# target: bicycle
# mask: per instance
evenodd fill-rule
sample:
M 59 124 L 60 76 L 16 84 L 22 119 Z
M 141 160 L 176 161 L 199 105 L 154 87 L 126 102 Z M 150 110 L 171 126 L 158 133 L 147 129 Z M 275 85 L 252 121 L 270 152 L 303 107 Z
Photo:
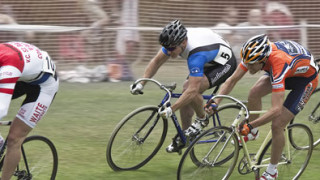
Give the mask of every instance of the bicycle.
M 255 178 L 259 179 L 260 175 L 264 172 L 270 162 L 271 152 L 271 140 L 272 135 L 270 130 L 261 144 L 255 154 L 250 154 L 248 147 L 243 138 L 237 131 L 238 125 L 244 120 L 248 119 L 250 114 L 259 114 L 267 112 L 265 111 L 248 111 L 247 107 L 239 100 L 230 96 L 224 95 L 217 95 L 212 98 L 225 98 L 233 100 L 235 103 L 223 105 L 216 111 L 221 111 L 238 112 L 231 126 L 229 127 L 224 126 L 218 127 L 214 127 L 200 134 L 196 138 L 188 147 L 185 151 L 181 159 L 178 167 L 177 176 L 177 180 L 198 179 L 216 179 L 218 180 L 231 178 L 230 177 L 236 166 L 241 147 L 243 150 L 243 155 L 238 165 L 238 172 L 243 175 L 254 172 Z M 313 136 L 311 131 L 306 125 L 294 123 L 289 125 L 285 129 L 285 146 L 280 160 L 278 164 L 279 179 L 298 179 L 306 168 L 312 154 L 313 146 Z M 239 141 L 242 142 L 240 146 Z
M 160 87 L 160 89 L 165 91 L 166 93 L 158 106 L 152 105 L 143 106 L 133 111 L 123 118 L 117 125 L 112 133 L 107 146 L 106 156 L 108 164 L 114 171 L 127 170 L 135 170 L 140 168 L 150 161 L 154 157 L 161 147 L 164 142 L 167 133 L 168 125 L 167 119 L 161 118 L 158 114 L 158 109 L 165 106 L 169 106 L 171 98 L 178 98 L 182 95 L 179 93 L 173 93 L 176 87 L 176 84 L 166 86 L 153 79 L 145 78 L 135 80 L 135 85 L 141 81 L 149 81 L 154 83 Z M 187 138 L 184 134 L 179 124 L 177 116 L 174 113 L 171 118 L 179 136 L 184 144 L 187 144 Z M 218 126 L 222 125 L 220 121 L 213 119 L 213 125 Z M 211 99 L 212 95 L 203 95 L 204 99 L 207 100 Z M 214 92 L 217 92 L 218 87 L 215 88 Z
M 21 151 L 22 153 L 20 161 L 15 171 L 14 172 L 13 177 L 19 180 L 35 180 L 39 179 L 40 180 L 47 179 L 54 180 L 56 177 L 58 166 L 58 158 L 57 151 L 53 143 L 46 137 L 37 135 L 33 135 L 26 138 L 23 143 L 21 147 Z M 6 151 L 7 139 L 6 139 L 3 146 L 0 151 L 0 173 L 3 167 L 5 155 L 6 155 Z M 10 126 L 13 121 L 0 121 L 0 126 Z

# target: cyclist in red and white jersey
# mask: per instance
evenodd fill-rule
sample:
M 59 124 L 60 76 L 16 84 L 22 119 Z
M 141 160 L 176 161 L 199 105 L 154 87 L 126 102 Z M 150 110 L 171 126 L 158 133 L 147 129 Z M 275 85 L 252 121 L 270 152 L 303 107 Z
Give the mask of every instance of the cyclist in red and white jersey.
M 59 81 L 55 72 L 55 66 L 47 52 L 41 50 L 35 46 L 24 42 L 9 42 L 0 44 L 0 120 L 7 115 L 11 99 L 14 99 L 26 95 L 26 96 L 18 112 L 11 125 L 8 136 L 7 146 L 7 150 L 2 171 L 2 180 L 9 180 L 11 177 L 21 157 L 20 146 L 28 134 L 36 125 L 41 119 L 47 111 L 51 104 L 59 87 Z M 1 147 L 3 144 L 3 139 L 1 136 L 2 143 L 0 142 Z
M 272 106 L 262 117 L 250 115 L 249 123 L 239 126 L 240 133 L 245 136 L 245 140 L 254 140 L 258 134 L 257 126 L 258 127 L 272 121 L 272 154 L 269 166 L 260 179 L 261 180 L 268 179 L 274 179 L 278 177 L 278 173 L 276 168 L 281 155 L 285 140 L 283 128 L 294 118 L 296 114 L 300 112 L 308 101 L 312 93 L 316 88 L 318 84 L 318 77 L 319 67 L 315 63 L 314 58 L 310 52 L 302 46 L 296 42 L 287 40 L 271 43 L 266 35 L 262 34 L 251 38 L 243 46 L 241 52 L 242 61 L 232 76 L 228 78 L 221 88 L 218 94 L 229 94 L 237 82 L 249 71 L 250 74 L 254 74 L 262 70 L 266 72 L 255 84 L 250 90 L 248 100 L 248 106 L 249 110 L 261 110 L 262 106 L 262 97 L 271 93 L 271 98 Z M 290 90 L 290 92 L 285 99 L 285 90 Z M 216 99 L 215 103 L 219 104 L 222 99 Z M 208 113 L 212 113 L 211 109 L 207 109 Z

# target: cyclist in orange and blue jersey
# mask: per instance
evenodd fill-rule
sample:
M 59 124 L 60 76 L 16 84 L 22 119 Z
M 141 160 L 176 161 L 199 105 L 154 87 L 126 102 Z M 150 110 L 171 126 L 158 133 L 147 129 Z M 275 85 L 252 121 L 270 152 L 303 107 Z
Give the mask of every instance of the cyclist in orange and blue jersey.
M 239 131 L 244 137 L 245 141 L 257 139 L 258 133 L 258 127 L 272 121 L 272 154 L 269 166 L 266 171 L 262 175 L 260 180 L 271 179 L 276 179 L 278 176 L 277 165 L 280 158 L 285 141 L 284 132 L 283 130 L 286 126 L 303 108 L 308 101 L 312 93 L 316 88 L 318 84 L 318 77 L 319 67 L 315 62 L 313 55 L 305 48 L 301 45 L 293 41 L 287 40 L 275 42 L 270 42 L 267 35 L 263 34 L 250 38 L 243 46 L 241 52 L 242 61 L 232 76 L 228 78 L 221 88 L 218 94 L 229 94 L 237 82 L 249 71 L 250 74 L 254 74 L 262 70 L 266 72 L 259 79 L 251 89 L 249 93 L 248 102 L 248 106 L 249 110 L 261 110 L 262 106 L 262 97 L 271 93 L 271 99 L 272 105 L 268 112 L 261 116 L 250 116 L 249 123 L 239 126 Z M 285 99 L 285 90 L 290 90 L 290 92 Z M 216 99 L 216 104 L 220 103 L 221 99 Z M 212 113 L 212 109 L 207 109 L 208 113 Z

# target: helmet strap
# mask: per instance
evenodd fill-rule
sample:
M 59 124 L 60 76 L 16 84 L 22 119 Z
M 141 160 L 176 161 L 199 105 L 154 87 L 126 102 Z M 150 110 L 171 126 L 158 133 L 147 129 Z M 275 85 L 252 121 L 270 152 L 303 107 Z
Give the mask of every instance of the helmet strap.
M 181 48 L 182 52 L 185 50 L 186 46 L 186 43 L 187 37 L 181 42 L 183 43 L 181 43 L 177 46 Z M 185 44 L 183 44 L 184 42 Z

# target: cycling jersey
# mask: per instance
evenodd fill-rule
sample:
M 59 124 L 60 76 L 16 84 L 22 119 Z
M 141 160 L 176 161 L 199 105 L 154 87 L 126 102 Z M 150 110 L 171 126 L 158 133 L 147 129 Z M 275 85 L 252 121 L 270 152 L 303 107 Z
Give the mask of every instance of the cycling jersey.
M 26 98 L 21 107 L 17 116 L 18 117 L 31 127 L 34 127 L 35 125 L 45 113 L 50 105 L 58 88 L 59 83 L 55 73 L 55 66 L 47 52 L 41 50 L 33 45 L 22 42 L 8 42 L 0 45 L 0 121 L 7 114 L 11 99 L 19 97 L 26 94 Z
M 288 108 L 292 112 L 296 114 L 303 109 L 304 106 L 308 101 L 311 94 L 318 84 L 318 77 L 319 67 L 315 63 L 314 59 L 312 55 L 309 51 L 299 44 L 293 41 L 285 40 L 271 43 L 272 51 L 267 60 L 262 70 L 266 71 L 270 78 L 271 83 L 272 87 L 272 92 L 278 92 L 285 91 L 285 89 L 292 90 L 284 102 L 284 106 Z M 239 66 L 245 71 L 248 70 L 246 65 L 242 61 Z
M 230 46 L 221 36 L 215 33 L 211 30 L 206 28 L 188 28 L 187 35 L 187 45 L 184 51 L 179 55 L 183 58 L 187 60 L 189 72 L 189 76 L 201 77 L 205 74 L 209 79 L 210 87 L 220 84 L 228 77 L 233 73 L 237 66 L 235 56 L 234 56 Z M 166 49 L 162 46 L 162 51 L 167 55 L 169 55 Z M 213 71 L 216 70 L 216 73 L 209 72 Z M 217 70 L 218 67 L 221 70 Z M 221 78 L 223 79 L 216 79 Z
M 272 92 L 285 91 L 285 79 L 292 77 L 303 77 L 308 78 L 316 75 L 319 70 L 317 65 L 316 65 L 313 57 L 309 51 L 299 44 L 293 41 L 279 41 L 272 44 L 272 51 L 268 58 L 265 65 L 262 70 L 263 70 L 269 73 L 272 85 Z M 248 71 L 246 66 L 243 62 L 239 65 L 243 70 Z

